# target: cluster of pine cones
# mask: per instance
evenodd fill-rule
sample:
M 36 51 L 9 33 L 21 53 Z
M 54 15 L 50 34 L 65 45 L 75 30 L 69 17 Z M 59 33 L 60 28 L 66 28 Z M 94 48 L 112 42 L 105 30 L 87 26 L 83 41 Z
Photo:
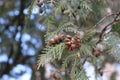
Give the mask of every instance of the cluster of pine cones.
M 66 45 L 66 49 L 71 50 L 69 51 L 80 48 L 81 46 L 80 37 L 77 35 L 73 36 L 73 37 L 69 35 L 56 35 L 55 37 L 48 41 L 49 46 L 50 45 L 54 45 L 59 43 L 63 41 L 65 41 Z
M 73 37 L 69 36 L 71 35 L 66 35 L 65 41 L 66 43 L 66 48 L 69 50 L 77 49 L 80 48 L 81 44 L 80 43 L 80 37 L 77 35 L 76 35 Z
M 64 38 L 64 35 L 56 35 L 53 39 L 49 40 L 48 44 L 51 45 L 57 44 L 61 42 Z

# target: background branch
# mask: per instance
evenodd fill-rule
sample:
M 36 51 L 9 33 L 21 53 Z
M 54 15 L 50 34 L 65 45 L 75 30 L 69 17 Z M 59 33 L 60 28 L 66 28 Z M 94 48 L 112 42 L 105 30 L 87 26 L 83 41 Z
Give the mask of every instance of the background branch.
M 99 36 L 99 38 L 97 42 L 96 41 L 96 45 L 102 41 L 103 39 L 104 34 L 108 27 L 113 24 L 119 21 L 118 17 L 120 16 L 120 12 L 119 11 L 116 15 L 115 13 L 115 17 L 112 22 L 108 23 L 102 30 Z

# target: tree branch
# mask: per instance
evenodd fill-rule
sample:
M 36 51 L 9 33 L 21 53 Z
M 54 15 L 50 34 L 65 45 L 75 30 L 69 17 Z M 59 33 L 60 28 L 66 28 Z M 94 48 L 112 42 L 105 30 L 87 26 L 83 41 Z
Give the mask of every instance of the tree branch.
M 113 24 L 119 21 L 120 21 L 120 19 L 117 18 L 120 16 L 120 10 L 116 15 L 115 13 L 115 17 L 112 22 L 111 22 L 104 27 L 101 32 L 99 36 L 99 39 L 96 43 L 96 45 L 102 41 L 103 39 L 104 34 L 108 27 Z

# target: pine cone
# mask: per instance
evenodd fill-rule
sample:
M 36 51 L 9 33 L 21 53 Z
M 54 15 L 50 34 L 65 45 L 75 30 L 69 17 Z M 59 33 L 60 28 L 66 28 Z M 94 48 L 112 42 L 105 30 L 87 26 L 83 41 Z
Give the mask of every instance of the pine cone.
M 75 34 L 74 39 L 76 46 L 76 48 L 80 48 L 81 46 L 80 42 L 80 38 L 77 34 L 76 36 Z
M 52 72 L 50 75 L 50 77 L 54 79 L 55 80 L 61 80 L 60 76 L 59 75 L 58 76 L 56 72 Z
M 76 45 L 75 44 L 71 44 L 71 46 L 72 50 L 76 48 Z
M 71 39 L 65 38 L 65 42 L 67 42 L 71 41 Z
M 57 44 L 58 43 L 62 41 L 63 39 L 63 35 L 56 35 L 53 39 L 49 40 L 48 44 L 51 45 Z
M 68 39 L 69 39 L 73 38 L 69 35 L 64 36 Z
M 51 45 L 52 45 L 56 43 L 54 39 L 50 39 L 52 40 L 49 40 L 48 44 Z
M 77 35 L 75 35 L 74 38 L 76 40 L 80 39 L 81 38 Z
M 97 57 L 101 55 L 102 51 L 98 48 L 97 48 L 95 49 L 94 50 L 94 55 Z
M 73 37 L 69 36 L 71 35 L 66 35 L 65 40 L 66 44 L 66 48 L 69 50 L 71 50 L 75 49 L 80 48 L 81 44 L 80 43 L 80 39 L 78 35 L 76 35 Z
M 79 7 L 78 5 L 77 9 L 81 9 L 80 5 Z

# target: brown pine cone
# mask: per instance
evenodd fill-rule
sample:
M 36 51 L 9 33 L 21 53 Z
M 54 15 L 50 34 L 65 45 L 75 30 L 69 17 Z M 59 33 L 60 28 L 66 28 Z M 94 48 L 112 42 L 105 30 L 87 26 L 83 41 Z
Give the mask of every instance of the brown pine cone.
M 65 42 L 70 42 L 71 40 L 72 39 L 65 38 Z
M 64 35 L 66 36 L 62 35 L 56 35 L 53 39 L 49 40 L 48 44 L 51 45 L 57 44 L 58 43 L 64 39 L 64 40 L 66 43 L 66 49 L 71 50 L 80 48 L 81 44 L 80 43 L 80 39 L 78 35 L 76 35 L 73 37 L 72 37 L 69 35 Z
M 78 5 L 77 9 L 81 9 L 80 5 L 79 7 Z
M 56 35 L 54 39 L 56 43 L 60 41 L 61 39 L 62 38 L 58 35 Z
M 69 47 L 68 48 L 69 51 L 73 50 L 71 46 Z
M 61 80 L 61 79 L 57 74 L 56 72 L 52 72 L 50 75 L 50 77 L 56 80 Z
M 73 37 L 71 41 L 72 44 L 76 44 L 76 41 Z
M 71 44 L 71 46 L 72 50 L 76 48 L 76 45 L 75 44 Z
M 96 49 L 94 49 L 94 55 L 97 57 L 101 55 L 102 51 L 98 48 Z
M 75 40 L 80 39 L 79 35 L 75 35 L 74 38 Z
M 76 48 L 79 49 L 81 46 L 80 42 L 79 44 L 76 44 Z
M 71 39 L 71 36 L 69 35 L 64 36 L 68 39 Z
M 67 49 L 69 50 L 70 46 L 71 45 L 67 45 L 66 48 Z
M 48 44 L 51 45 L 55 44 L 55 40 L 54 39 L 50 39 L 52 40 L 49 40 Z
M 80 43 L 80 39 L 75 40 L 79 43 Z
M 64 14 L 65 9 L 62 9 L 61 12 L 61 14 Z
M 71 45 L 72 44 L 71 40 L 70 42 L 66 42 L 66 45 Z
M 65 7 L 61 9 L 61 14 L 64 15 L 66 13 L 64 13 L 66 9 Z
M 58 43 L 62 41 L 64 36 L 62 35 L 56 35 L 53 39 L 49 40 L 48 44 L 51 45 L 57 44 Z
M 76 34 L 73 38 L 69 35 L 67 35 L 65 36 L 66 48 L 69 50 L 77 49 L 81 47 L 80 40 L 79 36 L 77 35 Z

